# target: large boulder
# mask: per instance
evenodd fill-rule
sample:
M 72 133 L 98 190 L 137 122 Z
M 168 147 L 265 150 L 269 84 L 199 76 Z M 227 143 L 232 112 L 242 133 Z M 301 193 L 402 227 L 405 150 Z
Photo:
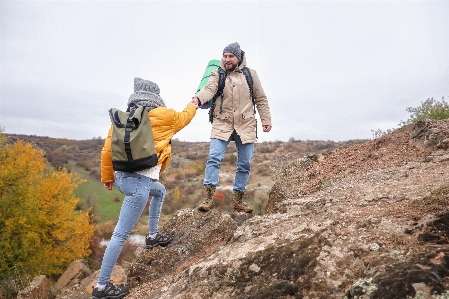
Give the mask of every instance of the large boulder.
M 53 299 L 54 297 L 51 291 L 50 284 L 49 280 L 47 279 L 45 275 L 42 275 L 35 277 L 31 283 L 25 289 L 21 290 L 18 294 L 17 299 Z
M 58 280 L 54 286 L 54 290 L 57 294 L 59 292 L 64 288 L 71 287 L 78 284 L 85 278 L 91 275 L 92 272 L 84 260 L 80 259 L 72 262 L 68 268 Z
M 417 122 L 413 127 L 411 135 L 411 139 L 418 142 L 427 147 L 433 148 L 444 149 L 449 149 L 449 120 L 438 120 L 424 119 Z

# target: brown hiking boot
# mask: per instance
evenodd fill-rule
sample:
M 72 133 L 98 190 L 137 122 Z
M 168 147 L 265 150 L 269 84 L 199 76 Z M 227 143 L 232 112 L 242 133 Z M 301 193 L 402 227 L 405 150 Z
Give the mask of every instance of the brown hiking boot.
M 243 202 L 243 198 L 244 192 L 242 191 L 238 191 L 233 194 L 233 196 L 232 205 L 233 209 L 241 212 L 251 213 L 253 210 L 253 209 Z
M 211 185 L 207 185 L 206 188 L 206 199 L 203 203 L 199 205 L 198 209 L 201 211 L 205 211 L 206 212 L 213 208 L 214 204 L 215 187 Z

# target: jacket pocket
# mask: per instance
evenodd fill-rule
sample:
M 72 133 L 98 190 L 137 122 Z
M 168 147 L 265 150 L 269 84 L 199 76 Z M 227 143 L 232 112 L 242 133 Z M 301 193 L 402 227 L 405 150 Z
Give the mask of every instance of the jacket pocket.
M 250 111 L 243 113 L 242 116 L 243 119 L 249 119 L 254 118 L 254 113 L 253 111 Z
M 242 133 L 247 134 L 254 134 L 254 133 L 256 130 L 256 119 L 253 111 L 249 111 L 242 113 L 241 131 Z
M 229 119 L 229 113 L 227 112 L 221 112 L 223 113 L 216 112 L 215 114 L 214 112 L 214 117 L 218 119 L 225 120 Z

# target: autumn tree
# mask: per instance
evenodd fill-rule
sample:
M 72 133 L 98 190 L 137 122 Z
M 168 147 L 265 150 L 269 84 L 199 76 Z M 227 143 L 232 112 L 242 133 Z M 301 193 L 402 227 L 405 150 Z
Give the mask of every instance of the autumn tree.
M 77 177 L 63 169 L 52 171 L 46 170 L 46 162 L 41 151 L 37 150 L 32 144 L 18 141 L 11 145 L 6 144 L 6 138 L 0 130 L 0 275 L 0 279 L 6 277 L 15 269 L 32 275 L 39 274 L 54 275 L 61 274 L 72 261 L 89 255 L 89 243 L 94 231 L 87 212 L 76 211 L 76 206 L 78 201 L 73 192 L 82 181 Z

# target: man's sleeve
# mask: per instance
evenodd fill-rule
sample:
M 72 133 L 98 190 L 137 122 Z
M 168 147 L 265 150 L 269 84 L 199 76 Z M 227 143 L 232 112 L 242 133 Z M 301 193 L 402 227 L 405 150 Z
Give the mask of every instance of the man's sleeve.
M 211 100 L 216 93 L 218 89 L 218 80 L 219 78 L 218 71 L 212 71 L 211 74 L 207 83 L 195 96 L 199 99 L 202 105 Z
M 261 119 L 262 125 L 272 125 L 271 120 L 271 115 L 269 106 L 267 98 L 264 91 L 262 87 L 258 76 L 255 70 L 251 69 L 251 74 L 253 82 L 253 94 L 255 99 L 255 103 Z

